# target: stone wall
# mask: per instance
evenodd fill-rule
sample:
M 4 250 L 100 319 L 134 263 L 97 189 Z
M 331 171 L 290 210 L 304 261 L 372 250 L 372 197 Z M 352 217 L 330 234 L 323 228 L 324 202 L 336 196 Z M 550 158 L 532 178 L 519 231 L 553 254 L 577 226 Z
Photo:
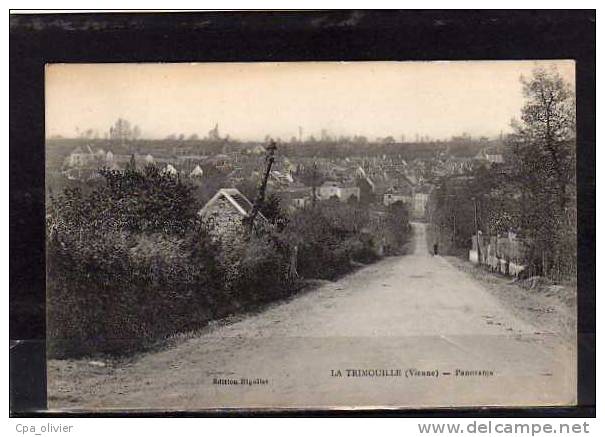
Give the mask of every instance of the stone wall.
M 231 202 L 224 197 L 221 197 L 211 206 L 205 212 L 204 217 L 206 220 L 215 225 L 212 230 L 215 236 L 226 242 L 227 241 L 232 238 L 239 238 L 244 225 L 243 222 L 243 216 L 239 213 Z

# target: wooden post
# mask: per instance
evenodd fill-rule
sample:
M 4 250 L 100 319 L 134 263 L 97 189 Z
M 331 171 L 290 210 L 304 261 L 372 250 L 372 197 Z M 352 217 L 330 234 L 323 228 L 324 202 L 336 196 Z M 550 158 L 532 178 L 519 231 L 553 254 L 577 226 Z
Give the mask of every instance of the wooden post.
M 252 229 L 255 219 L 265 199 L 265 195 L 267 184 L 268 178 L 275 158 L 274 157 L 276 149 L 277 149 L 276 144 L 272 139 L 266 149 L 267 150 L 267 154 L 265 159 L 266 163 L 265 174 L 264 172 L 263 178 L 259 187 L 258 193 L 253 205 L 252 209 L 247 219 L 249 227 Z
M 454 247 L 456 247 L 456 214 L 454 209 L 453 214 L 453 239 Z
M 312 206 L 315 207 L 317 199 L 316 189 L 317 181 L 317 163 L 315 162 L 313 163 L 312 176 Z
M 477 202 L 475 197 L 473 197 L 474 205 L 474 218 L 476 235 L 478 263 L 481 264 L 481 251 L 479 238 L 478 229 L 477 208 Z
M 293 244 L 291 248 L 290 257 L 289 269 L 288 274 L 288 279 L 292 281 L 298 279 L 299 277 L 297 270 L 298 245 L 294 244 Z

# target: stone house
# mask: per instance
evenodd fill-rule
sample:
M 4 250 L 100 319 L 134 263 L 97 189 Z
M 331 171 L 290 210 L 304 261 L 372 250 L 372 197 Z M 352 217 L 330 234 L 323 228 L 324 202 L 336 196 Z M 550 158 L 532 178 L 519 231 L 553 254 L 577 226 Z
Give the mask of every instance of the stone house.
M 221 188 L 201 209 L 197 214 L 213 225 L 212 230 L 216 237 L 223 239 L 235 238 L 240 235 L 244 225 L 244 220 L 249 217 L 253 207 L 252 202 L 238 190 L 234 188 Z M 256 223 L 267 223 L 266 218 L 259 212 L 256 218 Z

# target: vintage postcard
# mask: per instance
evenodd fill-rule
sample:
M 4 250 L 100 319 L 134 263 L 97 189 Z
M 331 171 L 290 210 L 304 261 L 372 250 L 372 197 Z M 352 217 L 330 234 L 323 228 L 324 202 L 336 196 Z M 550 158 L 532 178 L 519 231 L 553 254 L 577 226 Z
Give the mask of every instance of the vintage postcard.
M 89 64 L 48 64 L 45 72 L 48 409 L 53 410 L 137 410 L 421 408 L 497 406 L 571 406 L 576 404 L 576 169 L 575 62 L 528 60 L 522 61 Z

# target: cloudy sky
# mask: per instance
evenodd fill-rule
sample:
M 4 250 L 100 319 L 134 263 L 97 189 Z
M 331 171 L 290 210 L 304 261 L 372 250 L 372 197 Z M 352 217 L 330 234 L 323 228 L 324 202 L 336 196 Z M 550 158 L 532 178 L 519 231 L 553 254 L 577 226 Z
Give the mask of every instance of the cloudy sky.
M 572 61 L 475 61 L 469 62 L 230 63 L 196 64 L 51 64 L 46 68 L 46 135 L 76 136 L 76 130 L 94 129 L 102 136 L 119 116 L 141 127 L 144 137 L 161 138 L 171 134 L 205 135 L 218 121 L 221 133 L 240 139 L 263 139 L 266 135 L 287 139 L 298 134 L 298 127 L 302 126 L 304 135 L 318 135 L 323 128 L 333 135 L 364 135 L 370 138 L 388 136 L 414 138 L 416 134 L 442 139 L 465 132 L 475 135 L 494 136 L 508 131 L 511 118 L 518 117 L 523 101 L 519 79 L 521 75 L 529 76 L 535 67 L 556 68 L 573 85 L 575 65 Z

